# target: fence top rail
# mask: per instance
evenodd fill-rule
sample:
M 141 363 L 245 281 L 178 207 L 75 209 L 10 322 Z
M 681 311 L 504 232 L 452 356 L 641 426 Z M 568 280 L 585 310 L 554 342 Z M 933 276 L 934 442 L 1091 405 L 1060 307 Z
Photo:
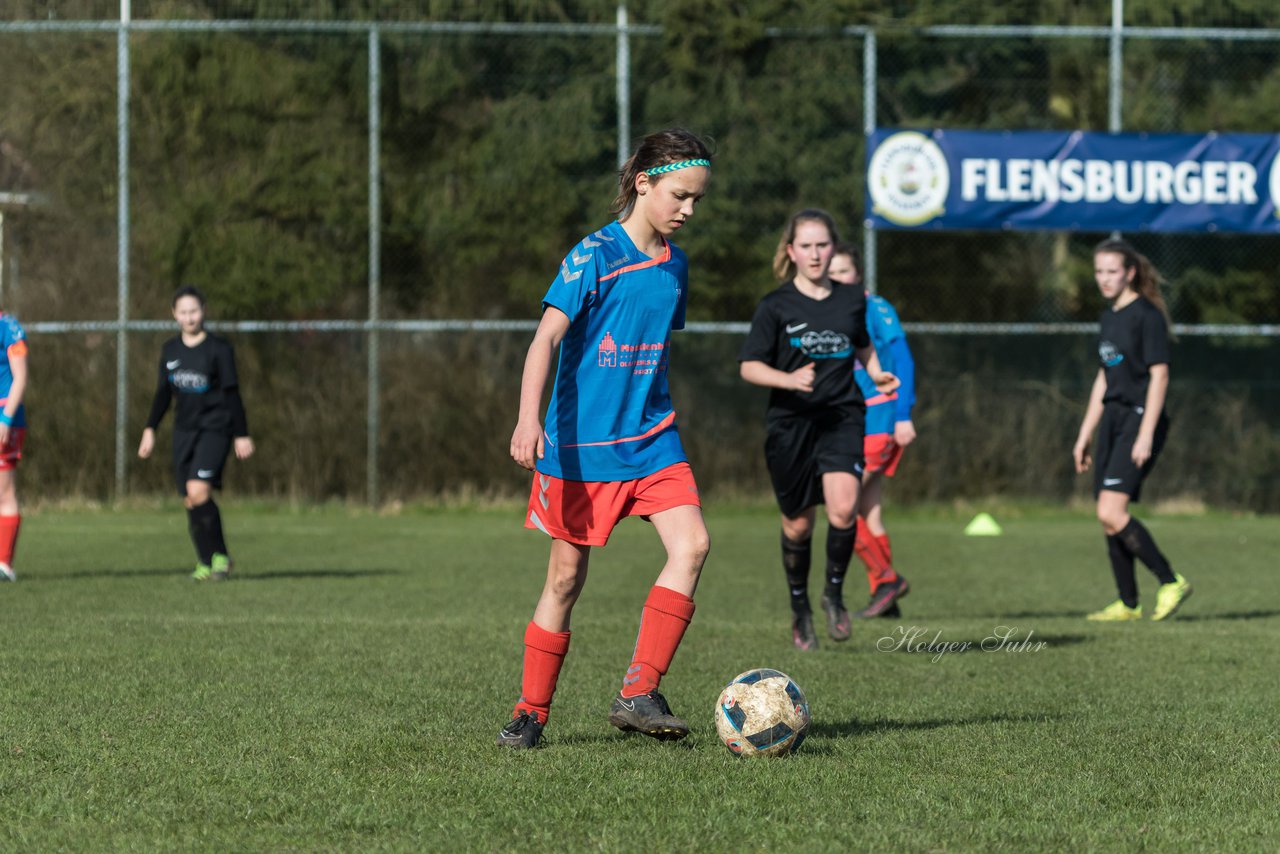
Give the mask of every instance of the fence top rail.
M 616 35 L 620 29 L 632 34 L 647 35 L 660 35 L 663 27 L 656 25 L 630 24 L 551 23 L 522 22 L 374 21 L 254 20 L 234 19 L 212 20 L 189 20 L 135 19 L 123 22 L 117 20 L 15 21 L 0 21 L 0 32 L 113 32 L 123 29 L 133 31 L 211 32 L 216 31 L 262 31 L 314 33 L 365 33 L 372 30 L 387 33 L 522 35 Z
M 313 332 L 336 333 L 359 332 L 533 332 L 537 327 L 537 320 L 436 319 L 374 320 L 339 319 L 276 321 L 267 320 L 211 321 L 207 325 L 212 331 L 246 333 L 283 332 Z M 916 334 L 953 335 L 1075 335 L 1097 333 L 1097 323 L 1064 322 L 1050 323 L 950 323 L 908 322 L 903 324 L 905 331 Z M 177 331 L 173 320 L 131 320 L 123 323 L 116 321 L 39 321 L 23 324 L 29 335 L 102 332 L 140 332 Z M 1196 337 L 1280 337 L 1280 324 L 1175 324 L 1173 330 L 1177 335 Z M 684 331 L 696 334 L 747 334 L 750 324 L 744 321 L 712 322 L 688 322 Z
M 340 20 L 336 21 L 268 19 L 260 20 L 239 19 L 201 20 L 134 19 L 129 21 L 107 20 L 24 20 L 0 21 L 0 33 L 114 32 L 122 29 L 143 32 L 217 32 L 363 33 L 368 32 L 422 34 L 540 35 L 613 36 L 622 31 L 632 35 L 655 36 L 663 34 L 663 25 L 626 23 L 592 23 Z M 767 27 L 764 35 L 774 38 L 798 38 L 836 35 L 859 38 L 871 35 L 913 34 L 936 37 L 974 38 L 1001 37 L 1046 38 L 1108 38 L 1118 35 L 1126 39 L 1248 41 L 1280 41 L 1280 28 L 1146 27 L 1095 25 L 937 25 L 920 27 L 855 25 L 805 28 Z

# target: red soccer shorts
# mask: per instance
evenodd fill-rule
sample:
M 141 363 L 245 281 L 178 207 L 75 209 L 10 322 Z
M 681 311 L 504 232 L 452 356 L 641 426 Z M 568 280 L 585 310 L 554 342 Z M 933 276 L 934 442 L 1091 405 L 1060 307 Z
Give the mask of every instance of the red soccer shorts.
M 892 433 L 869 435 L 864 437 L 865 472 L 880 472 L 889 477 L 894 476 L 904 450 L 903 446 L 897 444 Z
M 679 506 L 701 506 L 692 470 L 687 461 L 671 465 L 641 479 L 615 482 L 586 482 L 565 480 L 535 472 L 525 523 L 526 528 L 541 530 L 554 538 L 581 545 L 604 546 L 617 522 L 629 516 L 649 517 L 653 514 Z
M 16 468 L 22 455 L 22 451 L 25 441 L 26 427 L 11 428 L 8 441 L 0 450 L 0 470 L 12 470 Z

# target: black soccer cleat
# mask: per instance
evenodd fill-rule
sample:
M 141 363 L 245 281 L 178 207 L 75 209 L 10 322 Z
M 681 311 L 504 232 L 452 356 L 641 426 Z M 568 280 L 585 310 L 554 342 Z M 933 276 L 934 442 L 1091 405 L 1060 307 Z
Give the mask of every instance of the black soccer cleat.
M 907 594 L 910 588 L 906 579 L 900 576 L 895 581 L 880 585 L 871 596 L 869 603 L 865 608 L 857 613 L 857 617 L 861 619 L 881 616 L 895 606 L 898 600 Z
M 898 619 L 902 617 L 901 611 L 897 601 L 894 601 L 892 605 L 886 610 L 879 615 L 883 618 Z
M 665 741 L 682 740 L 689 732 L 688 724 L 673 714 L 666 700 L 662 694 L 655 690 L 645 694 L 633 697 L 624 697 L 620 694 L 613 699 L 608 718 L 610 723 L 622 731 L 634 731 Z
M 497 736 L 497 746 L 515 749 L 532 749 L 540 746 L 542 738 L 543 724 L 538 722 L 537 717 L 526 712 L 520 712 L 517 716 L 507 723 Z
M 794 646 L 802 651 L 812 651 L 818 649 L 818 639 L 813 623 L 812 613 L 808 611 L 802 612 L 793 612 L 792 631 L 792 637 Z
M 826 616 L 828 633 L 833 640 L 839 642 L 849 640 L 851 633 L 851 621 L 849 612 L 840 598 L 824 593 L 821 600 L 821 604 Z

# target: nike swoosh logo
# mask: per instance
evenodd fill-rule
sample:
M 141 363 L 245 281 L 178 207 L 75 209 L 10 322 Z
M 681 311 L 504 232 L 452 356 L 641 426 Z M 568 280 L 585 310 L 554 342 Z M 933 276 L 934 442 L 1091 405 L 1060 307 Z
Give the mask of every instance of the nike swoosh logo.
M 620 697 L 618 701 L 620 706 L 624 708 L 628 711 L 635 711 L 635 706 L 634 702 L 628 702 L 624 699 Z
M 1108 479 L 1104 479 L 1103 483 L 1108 486 L 1112 485 L 1116 485 L 1122 483 L 1124 479 L 1116 478 L 1110 478 Z
M 507 740 L 517 740 L 521 737 L 519 733 L 509 733 L 505 731 L 500 732 L 500 737 Z
M 170 370 L 177 368 L 180 364 L 180 360 L 174 360 L 166 363 L 166 368 Z
M 789 334 L 797 332 L 807 327 L 809 325 L 806 323 L 801 323 L 793 326 L 791 325 L 786 325 L 785 331 Z

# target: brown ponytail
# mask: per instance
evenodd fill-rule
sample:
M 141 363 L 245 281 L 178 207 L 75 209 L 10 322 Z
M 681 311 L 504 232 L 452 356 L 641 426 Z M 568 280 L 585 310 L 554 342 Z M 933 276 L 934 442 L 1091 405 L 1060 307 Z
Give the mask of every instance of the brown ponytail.
M 1126 270 L 1135 270 L 1131 285 L 1134 290 L 1154 304 L 1161 311 L 1172 339 L 1172 321 L 1161 290 L 1164 279 L 1151 261 L 1126 241 L 1118 239 L 1108 239 L 1098 244 L 1094 249 L 1094 255 L 1105 253 L 1119 254 L 1123 259 L 1123 265 Z

